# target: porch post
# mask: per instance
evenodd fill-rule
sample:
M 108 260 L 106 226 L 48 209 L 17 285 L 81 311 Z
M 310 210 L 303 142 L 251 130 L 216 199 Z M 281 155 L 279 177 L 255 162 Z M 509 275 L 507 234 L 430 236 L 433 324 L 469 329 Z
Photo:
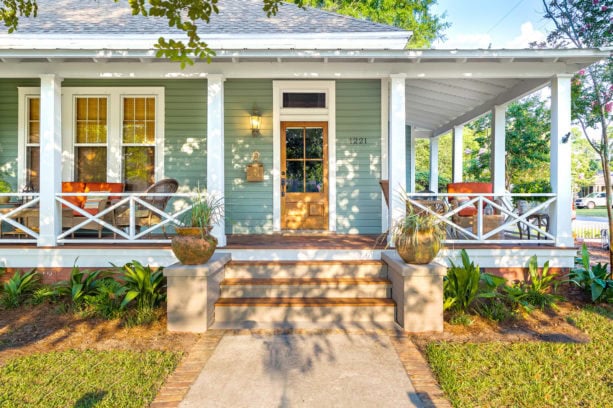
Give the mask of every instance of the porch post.
M 495 195 L 499 195 L 504 194 L 505 190 L 505 133 L 506 111 L 506 105 L 496 105 L 492 110 L 492 121 L 491 126 L 492 130 L 491 157 L 491 174 L 493 186 L 493 191 Z
M 430 150 L 429 155 L 430 159 L 429 166 L 429 190 L 438 193 L 438 181 L 439 173 L 438 169 L 439 155 L 439 137 L 430 137 Z
M 406 190 L 406 126 L 405 118 L 406 116 L 405 103 L 405 81 L 406 75 L 402 74 L 395 74 L 390 76 L 389 123 L 389 185 L 390 195 L 389 200 L 390 206 L 388 226 L 394 226 L 394 221 L 403 218 L 406 213 L 406 207 L 403 195 Z
M 453 137 L 452 160 L 452 178 L 454 183 L 458 182 L 462 182 L 463 178 L 463 131 L 464 125 L 454 126 L 453 131 Z
M 207 77 L 208 89 L 207 110 L 207 192 L 221 200 L 222 204 L 225 204 L 224 167 L 224 81 L 223 75 L 214 75 L 212 74 Z M 223 247 L 226 245 L 225 225 L 225 217 L 224 216 L 214 227 L 212 233 L 218 240 L 218 246 Z
M 40 182 L 39 224 L 40 230 L 37 246 L 46 247 L 56 246 L 57 242 L 57 237 L 61 231 L 62 226 L 61 215 L 61 204 L 55 200 L 55 195 L 61 191 L 61 162 L 62 149 L 61 126 L 61 78 L 54 74 L 41 75 L 40 96 L 40 169 Z
M 406 125 L 406 137 L 408 137 L 410 142 L 409 146 L 409 150 L 407 153 L 409 156 L 409 160 L 410 170 L 408 179 L 406 180 L 407 184 L 407 192 L 415 192 L 416 180 L 416 176 L 415 172 L 416 166 L 416 139 L 414 130 L 412 126 Z
M 572 195 L 571 186 L 571 144 L 566 137 L 566 143 L 562 140 L 571 130 L 571 75 L 559 75 L 551 79 L 551 143 L 550 168 L 552 192 L 557 195 L 557 200 L 553 205 L 550 212 L 551 234 L 555 236 L 556 246 L 569 247 L 575 244 L 572 236 L 571 215 Z

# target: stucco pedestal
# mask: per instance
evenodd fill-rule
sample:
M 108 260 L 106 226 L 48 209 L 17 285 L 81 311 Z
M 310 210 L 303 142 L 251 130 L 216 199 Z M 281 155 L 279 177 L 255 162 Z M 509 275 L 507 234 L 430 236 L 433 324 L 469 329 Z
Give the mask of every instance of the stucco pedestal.
M 231 255 L 216 253 L 207 263 L 199 265 L 185 265 L 178 263 L 172 265 L 164 269 L 164 274 L 167 278 L 167 331 L 200 333 L 207 331 L 208 327 L 214 322 L 214 305 L 220 295 L 220 283 L 224 277 L 225 266 L 231 259 Z
M 425 265 L 411 265 L 404 262 L 395 251 L 387 251 L 382 254 L 382 259 L 388 266 L 388 277 L 392 283 L 392 297 L 397 305 L 396 319 L 399 325 L 403 327 L 405 331 L 413 333 L 426 332 L 443 332 L 443 278 L 446 274 L 447 267 L 437 263 L 432 263 Z

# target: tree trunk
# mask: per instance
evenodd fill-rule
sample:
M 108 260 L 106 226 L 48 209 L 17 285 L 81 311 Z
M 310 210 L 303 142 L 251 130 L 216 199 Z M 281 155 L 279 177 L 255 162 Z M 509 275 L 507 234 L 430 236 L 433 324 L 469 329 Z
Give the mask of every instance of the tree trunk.
M 609 229 L 608 239 L 609 243 L 609 265 L 613 268 L 613 248 L 611 234 L 613 231 L 613 212 L 612 208 L 613 202 L 611 180 L 610 165 L 609 142 L 606 128 L 602 128 L 602 146 L 601 155 L 600 155 L 603 171 L 606 195 L 606 202 L 608 219 Z

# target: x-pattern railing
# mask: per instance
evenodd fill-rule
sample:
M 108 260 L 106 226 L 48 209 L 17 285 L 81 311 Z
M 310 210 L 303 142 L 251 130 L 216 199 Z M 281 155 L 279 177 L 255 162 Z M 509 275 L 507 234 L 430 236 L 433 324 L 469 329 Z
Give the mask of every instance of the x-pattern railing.
M 9 204 L 14 207 L 4 207 L 0 213 L 0 228 L 3 228 L 2 234 L 2 242 L 9 243 L 18 243 L 35 242 L 39 239 L 39 234 L 34 227 L 27 225 L 26 219 L 31 218 L 39 217 L 39 206 L 40 198 L 38 193 L 5 193 L 0 196 L 8 196 L 19 201 Z M 3 229 L 4 222 L 10 226 L 10 230 Z M 29 212 L 32 214 L 27 214 Z
M 180 217 L 192 208 L 190 201 L 194 194 L 168 193 L 95 193 L 62 193 L 55 196 L 58 202 L 77 213 L 76 223 L 66 228 L 58 237 L 58 242 L 90 242 L 94 243 L 111 242 L 115 243 L 128 242 L 136 242 L 155 232 L 160 232 L 166 226 L 173 225 L 182 226 Z M 69 201 L 66 197 L 76 197 L 74 196 L 102 198 L 106 203 L 101 210 L 93 214 Z M 72 238 L 73 234 L 89 225 L 94 225 L 98 228 L 104 228 L 113 233 L 113 238 L 92 239 L 80 237 Z M 168 197 L 175 200 L 170 207 L 174 207 L 173 212 L 169 213 L 151 204 L 146 198 L 155 198 Z M 138 211 L 149 211 L 160 219 L 152 225 L 144 225 L 137 222 Z M 169 243 L 169 238 L 151 238 L 145 241 L 151 243 Z M 127 213 L 128 223 L 116 224 L 117 220 L 126 218 Z
M 513 228 L 517 226 L 518 234 L 520 229 L 529 236 L 528 231 L 533 231 L 535 240 L 541 243 L 555 243 L 555 237 L 548 231 L 544 230 L 528 219 L 532 216 L 546 211 L 557 199 L 556 194 L 506 194 L 502 196 L 495 196 L 491 193 L 481 194 L 418 194 L 412 194 L 407 200 L 412 206 L 432 215 L 447 226 L 448 236 L 445 243 L 523 243 L 527 240 L 515 238 Z M 476 232 L 469 228 L 459 225 L 453 221 L 454 215 L 459 215 L 462 210 L 476 207 L 477 213 L 473 220 L 476 224 Z M 484 208 L 489 204 L 496 213 L 504 216 L 504 221 L 498 226 L 484 232 Z M 545 199 L 520 215 L 510 204 L 511 199 L 536 199 Z M 424 199 L 444 201 L 447 209 L 442 213 L 434 209 L 425 203 Z M 455 198 L 465 197 L 470 195 L 470 198 L 453 209 L 447 204 Z M 506 233 L 504 239 L 494 239 L 501 233 Z

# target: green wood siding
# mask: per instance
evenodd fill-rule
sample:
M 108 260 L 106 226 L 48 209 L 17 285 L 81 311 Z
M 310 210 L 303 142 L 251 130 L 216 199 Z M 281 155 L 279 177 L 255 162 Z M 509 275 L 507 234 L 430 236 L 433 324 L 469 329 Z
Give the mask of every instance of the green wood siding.
M 11 184 L 14 191 L 20 190 L 23 186 L 17 186 L 17 166 L 18 144 L 18 87 L 35 87 L 40 85 L 40 79 L 0 79 L 0 176 Z
M 272 128 L 272 80 L 231 79 L 225 82 L 224 102 L 225 114 L 224 128 L 225 138 L 225 197 L 226 233 L 243 234 L 271 233 L 273 229 L 273 188 L 272 181 L 273 153 Z M 246 182 L 246 166 L 251 163 L 253 151 L 257 151 L 261 154 L 259 160 L 264 166 L 265 178 L 263 182 Z M 251 134 L 249 117 L 253 109 L 254 103 L 262 114 L 262 123 L 261 136 L 254 138 Z
M 381 82 L 377 80 L 338 80 L 336 84 L 336 119 L 337 223 L 337 232 L 344 233 L 377 234 L 381 233 L 381 193 L 379 183 L 381 176 Z M 351 138 L 359 138 L 353 142 L 365 144 L 352 144 Z
M 65 79 L 61 85 L 65 87 L 136 87 L 140 86 L 165 87 L 164 173 L 165 177 L 178 179 L 180 187 L 194 188 L 199 184 L 203 189 L 206 185 L 206 130 L 207 108 L 207 80 L 127 80 L 123 79 L 111 80 L 83 80 Z

